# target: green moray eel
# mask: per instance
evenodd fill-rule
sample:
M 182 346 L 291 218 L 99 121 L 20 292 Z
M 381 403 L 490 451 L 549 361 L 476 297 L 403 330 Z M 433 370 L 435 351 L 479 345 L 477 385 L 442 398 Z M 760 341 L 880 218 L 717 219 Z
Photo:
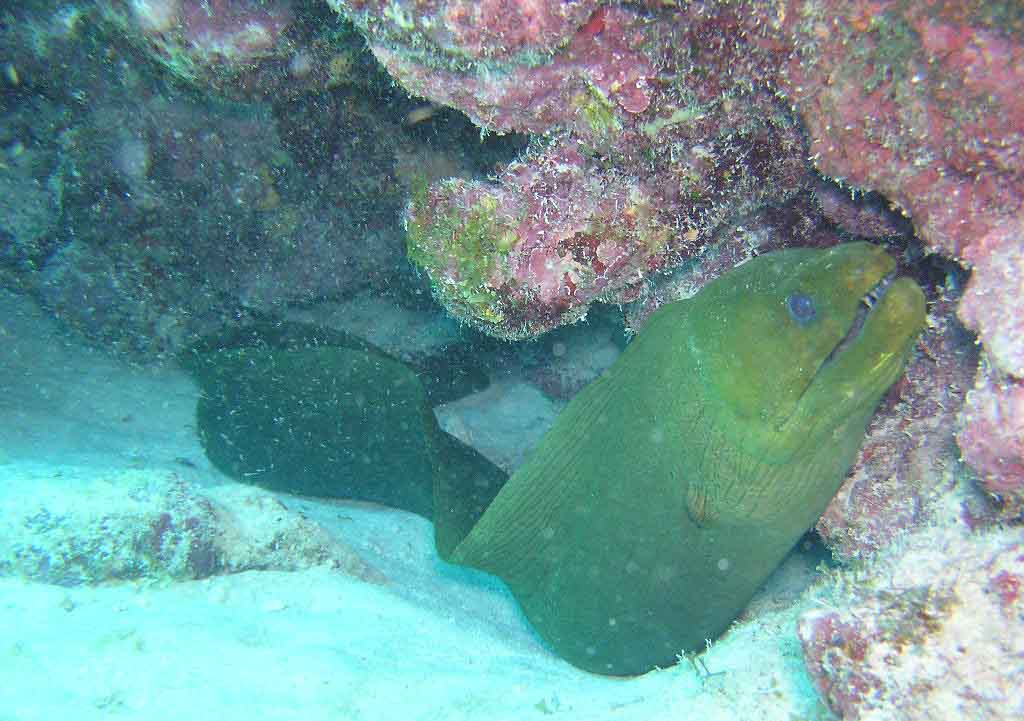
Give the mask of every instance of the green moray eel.
M 415 370 L 361 339 L 344 332 L 301 324 L 264 322 L 199 342 L 182 355 L 183 365 L 193 373 L 202 388 L 197 405 L 197 429 L 208 458 L 225 474 L 269 489 L 313 496 L 362 499 L 408 510 L 428 518 L 443 517 L 445 533 L 464 532 L 465 516 L 475 505 L 487 505 L 507 476 L 476 452 L 440 430 L 430 406 L 483 387 L 484 382 L 469 372 L 442 365 Z M 457 509 L 434 510 L 435 487 L 448 498 L 447 483 L 464 478 L 463 497 Z
M 907 278 L 892 279 L 895 262 L 879 248 L 853 242 L 829 250 L 797 249 L 764 254 L 710 283 L 695 297 L 659 308 L 613 366 L 572 400 L 526 462 L 508 480 L 479 456 L 438 430 L 413 377 L 399 384 L 404 391 L 375 392 L 375 403 L 397 403 L 404 408 L 372 431 L 405 449 L 411 432 L 423 442 L 402 464 L 405 474 L 387 470 L 395 491 L 372 496 L 434 517 L 438 550 L 445 560 L 495 574 L 507 583 L 534 629 L 553 651 L 578 667 L 601 674 L 632 675 L 675 663 L 681 652 L 697 650 L 723 633 L 800 537 L 820 515 L 850 469 L 870 418 L 884 393 L 901 374 L 925 319 L 925 298 L 917 285 Z M 342 373 L 334 398 L 352 390 L 338 365 L 353 361 L 336 355 L 286 363 L 293 384 L 298 374 L 306 378 L 303 404 L 275 408 L 268 438 L 284 447 L 296 414 L 307 413 L 329 378 Z M 220 415 L 200 412 L 200 427 L 210 458 L 235 476 L 250 477 L 236 450 L 217 448 L 241 440 L 222 416 L 247 411 L 252 388 L 218 405 Z M 361 453 L 338 424 L 301 452 Z M 198 374 L 206 396 L 247 382 L 248 361 L 235 363 L 215 387 Z M 364 389 L 379 383 L 394 390 L 400 364 L 375 379 L 370 371 L 360 381 Z M 431 495 L 420 477 L 408 488 L 410 459 L 430 469 Z M 348 481 L 338 495 L 365 496 Z M 264 391 L 254 393 L 258 403 L 279 403 Z M 283 383 L 263 371 L 258 383 Z M 209 353 L 198 366 L 221 366 Z

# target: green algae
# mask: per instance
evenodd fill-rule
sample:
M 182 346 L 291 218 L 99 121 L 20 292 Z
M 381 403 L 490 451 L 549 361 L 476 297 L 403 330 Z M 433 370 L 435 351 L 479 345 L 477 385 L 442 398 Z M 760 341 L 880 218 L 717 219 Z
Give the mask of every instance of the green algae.
M 503 316 L 498 308 L 499 296 L 488 283 L 517 241 L 517 236 L 510 222 L 498 216 L 498 199 L 485 194 L 463 212 L 451 207 L 442 211 L 429 207 L 430 197 L 425 182 L 418 182 L 413 188 L 410 211 L 406 223 L 406 242 L 407 258 L 430 274 L 435 291 L 450 305 L 465 309 L 472 317 L 494 324 L 501 323 Z M 443 181 L 447 184 L 463 181 Z M 449 272 L 452 265 L 455 273 Z
M 577 94 L 572 101 L 584 125 L 580 128 L 594 145 L 601 149 L 610 147 L 622 131 L 622 125 L 615 112 L 615 104 L 598 88 L 592 84 L 588 84 L 585 90 Z

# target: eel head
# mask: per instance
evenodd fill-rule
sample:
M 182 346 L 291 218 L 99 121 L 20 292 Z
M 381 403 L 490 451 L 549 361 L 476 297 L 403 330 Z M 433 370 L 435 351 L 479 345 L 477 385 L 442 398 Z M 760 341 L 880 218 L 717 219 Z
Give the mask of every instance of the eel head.
M 703 306 L 693 317 L 689 343 L 710 398 L 717 399 L 730 422 L 725 425 L 747 449 L 758 449 L 765 460 L 783 461 L 809 442 L 825 442 L 851 419 L 866 421 L 887 389 L 901 376 L 908 356 L 925 323 L 926 307 L 923 291 L 909 278 L 895 278 L 895 262 L 879 247 L 857 241 L 826 250 L 795 249 L 766 254 L 708 285 L 698 298 Z

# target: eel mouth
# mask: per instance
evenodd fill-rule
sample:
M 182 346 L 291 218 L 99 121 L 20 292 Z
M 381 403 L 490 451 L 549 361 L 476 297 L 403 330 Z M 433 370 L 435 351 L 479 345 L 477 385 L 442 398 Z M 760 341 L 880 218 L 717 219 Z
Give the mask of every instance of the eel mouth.
M 846 350 L 859 338 L 868 320 L 888 289 L 898 277 L 894 269 L 884 276 L 866 293 L 860 299 L 853 320 L 845 334 L 821 362 L 816 370 L 814 375 L 803 389 L 796 403 L 800 404 L 819 378 L 820 374 L 834 362 Z M 779 423 L 775 430 L 781 431 L 784 425 L 791 420 L 791 413 Z M 792 413 L 796 413 L 795 406 Z
M 897 276 L 895 269 L 882 277 L 860 300 L 852 323 L 844 336 L 831 351 L 823 361 L 819 369 L 828 365 L 839 355 L 847 349 L 859 336 L 869 316 Z

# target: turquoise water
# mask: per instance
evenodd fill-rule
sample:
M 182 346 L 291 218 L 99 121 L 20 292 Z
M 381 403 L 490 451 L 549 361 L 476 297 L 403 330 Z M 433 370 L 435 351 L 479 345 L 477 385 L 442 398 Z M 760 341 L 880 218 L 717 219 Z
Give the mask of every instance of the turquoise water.
M 990 550 L 1019 543 L 1019 526 L 970 535 L 962 515 L 978 498 L 961 467 L 935 468 L 936 518 L 869 562 L 839 568 L 809 531 L 724 635 L 668 665 L 632 679 L 592 675 L 565 662 L 534 632 L 509 589 L 495 577 L 441 560 L 531 454 L 572 397 L 615 363 L 654 306 L 695 293 L 709 279 L 765 249 L 852 239 L 824 216 L 809 183 L 837 190 L 818 176 L 777 206 L 753 211 L 766 183 L 753 183 L 712 243 L 695 228 L 722 209 L 708 202 L 672 231 L 696 248 L 690 256 L 593 305 L 580 321 L 516 343 L 488 336 L 517 335 L 494 318 L 494 259 L 507 251 L 496 220 L 468 212 L 474 232 L 447 247 L 451 256 L 417 266 L 409 258 L 410 198 L 429 213 L 429 183 L 486 181 L 521 157 L 536 159 L 549 138 L 484 131 L 473 118 L 406 92 L 389 77 L 357 30 L 322 0 L 99 0 L 79 3 L 30 0 L 0 7 L 0 721 L 123 719 L 477 720 L 762 721 L 835 718 L 815 690 L 796 629 L 799 617 L 840 609 L 851 624 L 875 620 L 885 673 L 906 647 L 911 660 L 886 679 L 896 690 L 975 688 L 937 673 L 914 622 L 949 631 L 940 641 L 968 655 L 962 673 L 993 699 L 1016 667 L 997 663 L 1000 594 L 975 573 Z M 587 137 L 562 154 L 567 178 L 577 150 L 607 178 L 588 178 L 532 213 L 545 219 L 575 205 L 628 203 L 631 230 L 651 222 L 650 248 L 662 242 L 641 182 L 619 198 L 617 163 L 679 156 L 678 198 L 700 198 L 701 173 L 732 189 L 746 156 L 723 133 L 721 155 L 733 164 L 717 175 L 708 170 L 714 143 L 669 143 L 632 154 L 602 135 L 621 131 L 602 80 L 585 82 L 576 131 Z M 965 602 L 939 621 L 912 605 L 908 632 L 864 598 L 927 597 L 940 575 L 950 595 L 963 571 Z M 941 264 L 921 261 L 906 220 L 883 217 L 882 198 L 861 198 L 857 208 L 897 237 L 887 246 L 925 286 Z M 525 267 L 547 281 L 534 289 L 539 298 L 588 279 L 566 248 Z M 669 111 L 636 132 L 652 139 L 704 118 L 682 90 Z M 573 229 L 592 268 L 611 268 L 617 260 L 588 226 Z M 423 268 L 460 271 L 478 285 L 434 284 Z M 445 215 L 421 239 L 443 243 L 453 219 Z M 595 39 L 606 31 L 603 9 L 580 26 Z M 622 113 L 637 111 L 644 97 L 622 96 Z M 407 16 L 392 7 L 387 18 L 401 27 Z M 526 323 L 551 321 L 546 306 Z

